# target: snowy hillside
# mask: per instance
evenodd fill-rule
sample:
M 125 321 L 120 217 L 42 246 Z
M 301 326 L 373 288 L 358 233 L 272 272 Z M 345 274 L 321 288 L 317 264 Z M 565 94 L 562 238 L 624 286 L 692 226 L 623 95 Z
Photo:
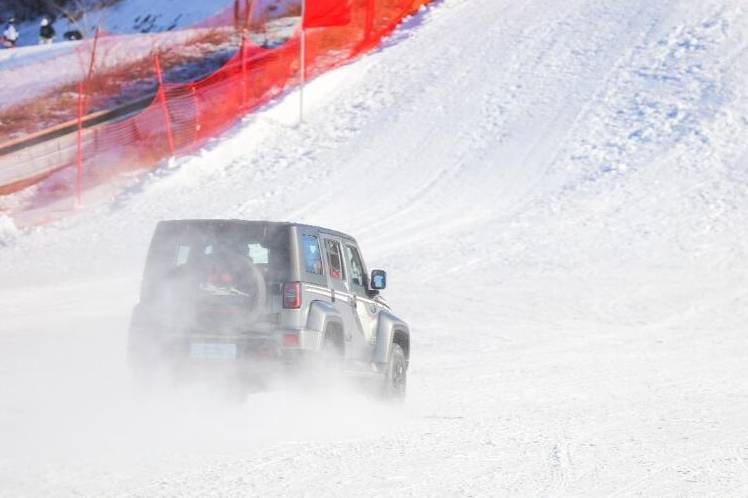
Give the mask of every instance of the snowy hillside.
M 78 28 L 86 38 L 92 36 L 97 25 L 108 32 L 121 34 L 146 32 L 157 32 L 188 27 L 218 13 L 230 3 L 225 0 L 209 0 L 198 2 L 181 2 L 173 0 L 126 0 L 112 3 L 113 5 L 91 11 L 72 23 L 60 15 L 53 26 L 57 33 L 56 40 L 60 41 L 65 31 Z M 19 48 L 38 44 L 39 20 L 31 20 L 18 24 L 20 36 L 18 43 Z M 2 13 L 8 16 L 13 13 Z
M 186 2 L 178 0 L 121 0 L 114 2 L 101 2 L 104 6 L 89 11 L 75 21 L 70 21 L 59 15 L 54 26 L 57 33 L 56 40 L 61 41 L 64 33 L 69 30 L 77 29 L 87 37 L 93 36 L 97 26 L 106 32 L 115 34 L 154 33 L 183 29 L 199 25 L 208 19 L 232 9 L 233 0 L 206 0 Z M 298 0 L 260 0 L 251 2 L 254 18 L 264 15 L 270 6 L 274 12 L 282 12 L 300 4 Z M 20 36 L 18 43 L 19 48 L 38 44 L 39 20 L 32 20 L 18 24 Z M 5 20 L 11 13 L 0 13 Z M 245 8 L 246 3 L 242 0 L 240 4 L 241 8 Z M 0 50 L 0 57 L 7 52 Z M 49 14 L 59 14 L 53 11 Z
M 267 46 L 283 44 L 294 32 L 298 24 L 300 4 L 297 0 L 262 0 L 235 3 L 224 0 L 213 2 L 212 11 L 207 12 L 207 5 L 176 10 L 173 2 L 156 0 L 147 6 L 138 0 L 121 0 L 111 6 L 90 12 L 77 22 L 91 24 L 91 34 L 97 25 L 103 28 L 97 41 L 59 41 L 51 45 L 27 45 L 0 51 L 0 132 L 0 142 L 6 143 L 77 119 L 77 83 L 91 75 L 90 92 L 94 97 L 88 100 L 85 112 L 92 113 L 150 98 L 157 85 L 152 63 L 152 55 L 158 51 L 167 83 L 196 81 L 215 71 L 239 50 L 241 39 L 240 30 L 246 28 L 250 41 Z M 154 23 L 170 11 L 185 22 L 162 26 Z M 0 212 L 9 204 L 5 198 L 0 203 Z M 132 26 L 123 26 L 134 19 L 138 21 Z M 33 34 L 35 29 L 30 28 L 24 31 Z M 150 20 L 146 27 L 143 19 Z
M 741 0 L 568 0 L 442 0 L 407 21 L 378 51 L 311 83 L 305 124 L 296 126 L 298 96 L 293 94 L 260 112 L 198 154 L 162 168 L 122 196 L 59 223 L 22 234 L 0 221 L 0 495 L 111 496 L 743 496 L 748 495 L 748 334 L 748 84 L 748 6 Z M 134 390 L 123 358 L 127 321 L 137 293 L 147 242 L 158 219 L 227 217 L 301 221 L 333 227 L 356 235 L 371 266 L 389 269 L 388 301 L 413 325 L 413 349 L 407 402 L 400 409 L 382 405 L 342 387 L 319 393 L 273 388 L 236 405 L 195 389 L 148 397 Z

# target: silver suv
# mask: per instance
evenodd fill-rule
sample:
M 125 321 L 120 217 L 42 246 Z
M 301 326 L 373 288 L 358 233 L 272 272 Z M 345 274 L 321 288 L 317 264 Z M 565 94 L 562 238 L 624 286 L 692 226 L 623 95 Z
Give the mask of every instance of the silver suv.
M 292 223 L 233 220 L 179 220 L 160 222 L 155 231 L 146 263 L 139 302 L 133 311 L 129 337 L 129 358 L 134 367 L 216 365 L 229 365 L 240 370 L 266 363 L 303 364 L 305 359 L 343 364 L 346 370 L 373 377 L 387 396 L 404 397 L 410 350 L 409 326 L 393 313 L 379 293 L 386 287 L 386 273 L 380 269 L 368 273 L 358 245 L 352 236 L 324 228 Z

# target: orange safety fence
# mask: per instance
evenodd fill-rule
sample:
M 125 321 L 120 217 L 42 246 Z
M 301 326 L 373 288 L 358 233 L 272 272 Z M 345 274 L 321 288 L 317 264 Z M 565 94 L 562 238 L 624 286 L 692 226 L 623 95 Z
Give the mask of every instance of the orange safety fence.
M 79 79 L 76 83 L 64 82 L 51 97 L 62 101 L 67 112 L 61 115 L 74 118 L 37 134 L 39 138 L 30 142 L 25 137 L 7 147 L 0 144 L 0 210 L 14 216 L 32 210 L 68 210 L 92 188 L 115 183 L 122 175 L 152 168 L 168 157 L 190 153 L 237 122 L 239 118 L 300 83 L 300 6 L 271 14 L 253 12 L 252 0 L 236 1 L 215 17 L 190 29 L 173 32 L 128 36 L 99 33 L 76 49 Z M 305 29 L 305 56 L 306 78 L 311 78 L 348 62 L 374 47 L 406 17 L 431 0 L 351 0 L 350 22 L 343 26 Z M 112 111 L 112 118 L 95 118 Z M 14 202 L 2 204 L 3 194 Z

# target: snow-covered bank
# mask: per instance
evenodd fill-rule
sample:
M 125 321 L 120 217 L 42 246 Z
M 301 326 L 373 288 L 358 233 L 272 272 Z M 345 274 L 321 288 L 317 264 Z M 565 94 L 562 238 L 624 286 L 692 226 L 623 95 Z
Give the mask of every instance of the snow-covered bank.
M 148 181 L 112 202 L 50 227 L 19 235 L 0 251 L 0 302 L 6 314 L 0 324 L 0 439 L 14 442 L 0 448 L 0 494 L 114 495 L 421 496 L 573 495 L 742 496 L 748 492 L 747 367 L 748 274 L 746 267 L 748 133 L 748 9 L 736 1 L 552 1 L 445 0 L 410 20 L 380 51 L 312 83 L 306 124 L 295 127 L 295 95 L 253 117 L 199 155 L 153 174 Z M 288 219 L 328 225 L 357 235 L 370 265 L 390 269 L 389 301 L 413 323 L 414 341 L 409 400 L 398 412 L 346 393 L 332 398 L 352 401 L 314 427 L 297 426 L 287 413 L 309 404 L 317 422 L 327 410 L 282 389 L 254 396 L 234 409 L 175 399 L 150 407 L 132 396 L 124 362 L 124 333 L 150 231 L 158 219 L 177 217 L 228 217 Z
M 86 37 L 93 36 L 97 26 L 109 33 L 127 34 L 136 33 L 154 33 L 187 28 L 219 13 L 224 9 L 232 5 L 231 0 L 203 0 L 199 2 L 183 2 L 175 0 L 120 0 L 113 2 L 101 2 L 101 7 L 92 9 L 75 21 L 69 21 L 58 12 L 49 12 L 57 18 L 53 26 L 56 32 L 56 40 L 60 40 L 66 31 L 78 29 Z M 19 23 L 17 27 L 20 34 L 18 44 L 20 48 L 26 49 L 38 44 L 39 18 Z M 4 20 L 13 13 L 2 12 Z M 13 51 L 2 50 L 0 54 Z M 82 6 L 73 4 L 74 8 Z
M 176 30 L 156 29 L 141 33 L 139 29 L 121 27 L 114 21 L 138 17 L 134 13 L 145 7 L 137 0 L 127 0 L 100 14 L 111 23 L 97 23 L 103 33 L 97 44 L 97 54 L 94 58 L 93 74 L 106 74 L 114 70 L 142 61 L 157 51 L 162 53 L 177 52 L 186 57 L 208 56 L 221 48 L 221 43 L 230 45 L 229 49 L 236 50 L 237 41 L 230 43 L 231 35 L 237 33 L 230 19 L 205 20 L 209 14 L 230 7 L 225 0 L 200 5 L 210 10 L 183 11 L 176 16 L 183 20 Z M 0 77 L 4 81 L 0 88 L 0 110 L 15 108 L 51 95 L 87 77 L 91 62 L 93 44 L 88 42 L 68 41 L 43 46 L 29 45 L 10 50 L 0 50 Z M 248 22 L 262 26 L 262 31 L 249 33 L 253 40 L 265 42 L 268 38 L 275 43 L 290 36 L 298 17 L 283 17 L 292 9 L 285 0 L 264 0 L 253 3 Z M 151 9 L 165 10 L 176 8 L 170 1 L 151 2 Z M 216 39 L 209 43 L 205 43 L 212 33 Z M 204 73 L 197 72 L 192 78 L 204 77 Z M 184 26 L 185 19 L 190 21 Z M 203 17 L 196 17 L 200 12 Z M 154 14 L 154 18 L 162 17 Z

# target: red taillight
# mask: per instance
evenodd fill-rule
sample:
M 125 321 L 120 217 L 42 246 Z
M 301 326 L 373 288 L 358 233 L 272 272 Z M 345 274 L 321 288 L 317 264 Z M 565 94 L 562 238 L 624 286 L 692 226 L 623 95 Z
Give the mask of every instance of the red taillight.
M 298 334 L 294 333 L 292 334 L 284 334 L 282 340 L 284 348 L 285 347 L 297 347 L 299 344 L 299 338 Z
M 300 282 L 288 282 L 283 284 L 282 294 L 283 296 L 283 308 L 290 309 L 296 309 L 300 308 L 301 304 L 301 286 Z

